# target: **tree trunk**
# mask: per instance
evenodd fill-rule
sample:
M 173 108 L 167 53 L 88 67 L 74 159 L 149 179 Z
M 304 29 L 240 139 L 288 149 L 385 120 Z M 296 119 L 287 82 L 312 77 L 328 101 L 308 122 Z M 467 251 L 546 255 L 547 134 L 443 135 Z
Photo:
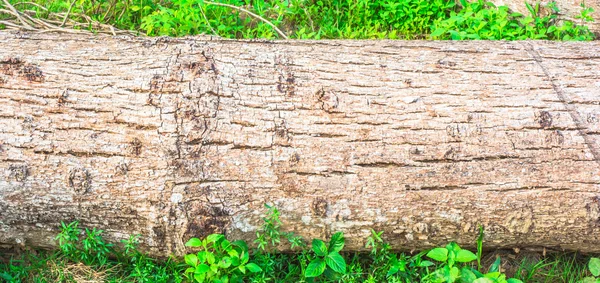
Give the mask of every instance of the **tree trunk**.
M 337 231 L 345 232 L 349 249 L 361 249 L 370 229 L 385 230 L 384 237 L 397 249 L 419 249 L 454 241 L 467 246 L 474 244 L 479 224 L 486 228 L 486 247 L 549 247 L 600 252 L 600 42 L 577 43 L 547 42 L 311 41 L 236 41 L 205 38 L 142 38 L 10 33 L 0 33 L 0 243 L 50 246 L 61 222 L 79 220 L 82 226 L 102 228 L 109 239 L 116 240 L 140 233 L 146 250 L 156 255 L 181 254 L 187 239 L 221 231 L 232 238 L 252 239 L 261 222 L 264 203 L 273 203 L 280 209 L 285 230 L 311 237 L 325 238 Z

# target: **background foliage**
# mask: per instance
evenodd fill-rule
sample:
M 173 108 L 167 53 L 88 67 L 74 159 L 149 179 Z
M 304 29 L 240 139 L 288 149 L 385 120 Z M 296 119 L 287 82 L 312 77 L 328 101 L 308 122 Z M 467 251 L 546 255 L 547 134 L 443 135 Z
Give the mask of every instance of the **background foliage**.
M 215 2 L 199 0 L 35 0 L 28 2 L 17 0 L 3 0 L 1 7 L 10 3 L 23 14 L 21 18 L 33 25 L 36 19 L 43 19 L 56 27 L 67 18 L 74 29 L 113 32 L 107 26 L 122 30 L 130 30 L 153 36 L 181 36 L 203 34 L 216 35 L 227 38 L 265 38 L 270 39 L 287 37 L 297 39 L 448 39 L 456 40 L 475 39 L 503 39 L 510 40 L 533 39 L 564 40 L 591 40 L 595 37 L 584 24 L 593 20 L 590 16 L 591 8 L 583 8 L 576 22 L 557 20 L 558 10 L 552 1 L 546 7 L 535 3 L 527 4 L 530 12 L 525 15 L 511 12 L 506 6 L 496 6 L 491 2 L 480 0 L 468 2 L 464 0 L 293 0 L 219 0 Z M 4 9 L 5 28 L 13 28 L 15 23 L 23 25 L 14 14 L 8 13 L 9 9 Z

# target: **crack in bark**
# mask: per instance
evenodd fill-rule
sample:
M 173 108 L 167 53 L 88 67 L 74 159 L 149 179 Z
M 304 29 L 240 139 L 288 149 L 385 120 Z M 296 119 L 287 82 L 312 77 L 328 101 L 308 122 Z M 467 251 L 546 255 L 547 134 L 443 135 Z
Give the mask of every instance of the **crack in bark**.
M 396 167 L 400 168 L 413 167 L 419 167 L 404 163 L 392 162 L 372 162 L 370 163 L 357 163 L 353 164 L 353 165 L 361 167 L 365 167 L 369 168 L 370 167 L 377 168 Z
M 465 186 L 455 186 L 449 185 L 447 186 L 424 186 L 420 187 L 420 190 L 437 191 L 446 191 L 463 190 L 469 188 Z
M 301 176 L 326 176 L 337 175 L 341 176 L 346 175 L 356 175 L 356 172 L 346 171 L 332 170 L 330 171 L 312 172 L 293 170 L 289 171 L 282 172 L 285 174 L 295 174 Z
M 567 97 L 563 91 L 557 84 L 554 78 L 550 74 L 546 67 L 543 64 L 543 60 L 539 52 L 529 43 L 524 46 L 527 52 L 541 69 L 546 77 L 550 82 L 554 91 L 561 102 L 567 110 L 571 118 L 574 122 L 576 126 L 577 130 L 580 135 L 584 140 L 584 142 L 592 154 L 595 162 L 600 166 L 600 149 L 596 147 L 593 140 L 590 139 L 587 133 L 587 129 L 583 126 L 584 123 L 579 114 L 577 110 L 573 106 L 572 101 Z

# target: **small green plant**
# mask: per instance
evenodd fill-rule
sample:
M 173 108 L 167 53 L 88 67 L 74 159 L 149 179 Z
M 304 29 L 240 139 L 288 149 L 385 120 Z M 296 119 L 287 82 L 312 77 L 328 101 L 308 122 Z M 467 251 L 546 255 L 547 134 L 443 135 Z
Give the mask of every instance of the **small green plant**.
M 314 256 L 310 261 L 310 262 L 305 270 L 304 275 L 309 278 L 314 277 L 318 277 L 324 274 L 328 279 L 334 279 L 346 273 L 346 263 L 344 258 L 339 253 L 343 248 L 345 244 L 344 236 L 342 232 L 336 232 L 331 238 L 328 245 L 323 240 L 313 239 L 312 244 L 312 249 Z
M 371 230 L 371 235 L 367 239 L 365 248 L 371 248 L 370 254 L 371 260 L 371 264 L 372 268 L 368 270 L 369 276 L 370 281 L 385 281 L 386 277 L 381 275 L 385 275 L 383 271 L 394 267 L 389 266 L 397 262 L 391 263 L 390 261 L 393 256 L 390 252 L 391 248 L 389 244 L 384 241 L 382 237 L 383 231 L 377 232 L 375 230 Z
M 281 237 L 284 237 L 291 245 L 292 250 L 297 247 L 305 248 L 306 244 L 303 238 L 294 234 L 293 232 L 282 232 L 281 227 L 282 223 L 279 217 L 279 212 L 276 207 L 266 204 L 264 205 L 267 210 L 267 215 L 263 219 L 263 224 L 260 229 L 256 233 L 256 239 L 254 242 L 257 246 L 258 250 L 263 252 L 270 248 L 276 247 L 281 241 Z
M 452 242 L 443 248 L 435 248 L 427 253 L 428 257 L 434 260 L 442 263 L 442 266 L 423 279 L 426 282 L 444 283 L 461 282 L 486 283 L 522 283 L 520 280 L 512 278 L 506 280 L 506 275 L 499 271 L 500 262 L 500 258 L 492 265 L 488 273 L 484 274 L 466 264 L 474 261 L 478 259 L 477 255 L 468 250 L 463 249 L 457 244 Z
M 249 262 L 249 256 L 248 248 L 245 242 L 240 240 L 232 242 L 228 241 L 222 234 L 212 234 L 201 240 L 197 238 L 190 239 L 185 245 L 194 248 L 201 248 L 201 250 L 195 254 L 187 254 L 184 259 L 186 264 L 190 266 L 185 272 L 190 280 L 194 282 L 215 282 L 219 283 L 234 282 L 243 282 L 242 279 L 247 272 L 256 273 L 262 270 L 259 266 L 254 263 Z
M 390 261 L 389 265 L 389 269 L 386 275 L 387 278 L 393 278 L 393 276 L 398 277 L 407 282 L 415 281 L 415 278 L 426 277 L 429 273 L 429 267 L 434 266 L 434 263 L 430 261 L 421 259 L 424 254 L 425 256 L 425 252 L 422 252 L 411 257 L 409 257 L 403 254 L 396 255 L 392 255 Z
M 462 9 L 450 12 L 450 17 L 437 19 L 433 24 L 431 37 L 435 39 L 451 39 L 455 40 L 476 39 L 496 40 L 500 39 L 513 40 L 536 39 L 563 40 L 593 40 L 594 36 L 585 25 L 576 25 L 570 21 L 564 21 L 562 25 L 557 25 L 558 10 L 555 3 L 551 2 L 547 8 L 552 12 L 546 16 L 542 16 L 539 2 L 533 6 L 526 2 L 526 6 L 530 14 L 529 17 L 519 13 L 511 13 L 508 7 L 504 6 L 496 7 L 493 3 L 480 0 L 472 2 L 461 0 Z M 593 20 L 589 15 L 593 9 L 584 7 L 579 17 L 583 22 Z
M 383 231 L 377 232 L 371 229 L 371 234 L 367 239 L 366 248 L 371 248 L 370 254 L 371 258 L 369 274 L 369 279 L 375 282 L 380 282 L 398 280 L 405 282 L 415 281 L 420 275 L 423 269 L 433 265 L 432 261 L 422 260 L 422 253 L 410 257 L 404 254 L 396 254 L 391 252 L 391 246 L 382 239 Z
M 581 2 L 580 6 L 582 7 L 581 11 L 579 15 L 575 16 L 575 18 L 581 20 L 581 24 L 584 24 L 588 22 L 593 22 L 594 20 L 591 15 L 594 11 L 594 9 L 590 7 L 586 7 L 584 2 Z M 558 12 L 558 9 L 556 9 L 556 12 Z
M 89 229 L 85 228 L 85 237 L 82 241 L 82 251 L 80 254 L 81 258 L 80 259 L 84 264 L 88 265 L 92 265 L 96 264 L 101 266 L 107 264 L 109 256 L 113 253 L 113 244 L 107 243 L 104 241 L 101 235 L 103 231 L 95 228 Z
M 427 257 L 442 263 L 442 267 L 438 269 L 425 279 L 431 282 L 456 282 L 461 276 L 461 270 L 454 264 L 459 263 L 467 263 L 476 260 L 477 256 L 468 250 L 462 249 L 456 243 L 452 242 L 443 248 L 435 248 L 427 253 Z
M 106 264 L 110 255 L 113 251 L 113 245 L 104 241 L 101 235 L 103 230 L 91 229 L 85 229 L 85 238 L 80 242 L 79 236 L 82 232 L 82 230 L 78 228 L 78 222 L 73 222 L 67 225 L 63 222 L 61 222 L 62 231 L 55 238 L 59 243 L 59 247 L 63 254 L 72 261 L 81 262 L 87 265 L 99 265 L 101 266 Z
M 511 278 L 507 279 L 505 274 L 501 273 L 499 269 L 500 269 L 501 260 L 499 256 L 491 266 L 488 273 L 483 274 L 476 270 L 467 268 L 463 268 L 463 270 L 461 270 L 463 278 L 466 282 L 481 283 L 523 283 L 520 279 Z
M 279 210 L 274 206 L 265 203 L 265 207 L 267 211 L 264 217 L 262 226 L 257 230 L 255 243 L 257 247 L 253 257 L 254 262 L 262 268 L 262 272 L 253 274 L 251 278 L 251 282 L 267 282 L 282 278 L 286 281 L 293 281 L 301 275 L 307 264 L 307 244 L 303 238 L 291 232 L 286 232 L 282 231 L 282 223 L 279 217 Z M 283 237 L 289 245 L 299 253 L 291 255 L 275 252 L 276 248 L 280 246 Z
M 484 234 L 484 230 L 483 226 L 479 226 L 479 234 L 476 242 L 477 246 L 477 252 L 476 257 L 477 255 L 477 268 L 480 272 L 482 270 L 481 261 L 482 256 L 483 252 L 483 244 Z
M 383 240 L 382 237 L 383 231 L 377 232 L 371 229 L 371 235 L 367 239 L 365 246 L 367 248 L 372 248 L 370 253 L 372 257 L 374 262 L 376 263 L 387 260 L 390 248 L 390 245 Z
M 61 222 L 61 231 L 55 238 L 58 242 L 60 249 L 64 255 L 72 260 L 78 260 L 80 252 L 78 247 L 79 237 L 81 231 L 78 227 L 78 221 L 73 222 L 68 224 Z
M 593 257 L 589 260 L 588 267 L 588 268 L 590 272 L 593 276 L 589 276 L 584 278 L 581 282 L 582 283 L 599 283 L 600 281 L 600 259 L 595 257 Z
M 123 255 L 127 257 L 134 258 L 140 254 L 138 250 L 139 242 L 141 235 L 137 234 L 135 235 L 130 235 L 130 237 L 126 240 L 120 240 L 123 245 Z
M 150 283 L 155 282 L 182 282 L 181 270 L 177 266 L 180 264 L 171 257 L 166 262 L 162 262 L 152 258 L 138 250 L 140 235 L 132 235 L 126 240 L 122 240 L 123 246 L 122 252 L 116 254 L 118 260 L 128 273 L 127 278 L 135 282 L 146 282 Z

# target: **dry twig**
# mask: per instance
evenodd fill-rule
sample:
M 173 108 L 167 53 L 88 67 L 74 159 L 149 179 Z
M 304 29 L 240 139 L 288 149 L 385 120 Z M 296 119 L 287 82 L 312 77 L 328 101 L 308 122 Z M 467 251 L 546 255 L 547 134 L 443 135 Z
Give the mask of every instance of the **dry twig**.
M 73 0 L 61 24 L 60 27 L 63 27 L 67 20 L 76 1 L 74 0 Z
M 2 0 L 0 4 L 0 14 L 4 14 L 10 16 L 11 18 L 0 21 L 0 24 L 4 25 L 7 29 L 13 29 L 33 31 L 42 33 L 51 32 L 78 33 L 92 34 L 93 33 L 105 33 L 114 35 L 121 34 L 135 34 L 135 31 L 119 30 L 111 25 L 101 23 L 84 14 L 80 14 L 72 13 L 72 9 L 77 1 L 73 0 L 67 12 L 61 13 L 49 12 L 45 18 L 38 17 L 37 11 L 31 10 L 18 10 L 6 0 Z M 14 5 L 31 5 L 42 9 L 48 13 L 48 9 L 32 2 L 19 2 Z M 84 27 L 91 27 L 94 31 L 86 30 Z M 82 21 L 73 20 L 74 17 Z
M 244 8 L 233 5 L 222 3 L 212 2 L 208 1 L 204 1 L 204 3 L 211 5 L 213 5 L 227 7 L 241 11 L 250 15 L 262 21 L 272 27 L 279 35 L 285 39 L 289 38 L 278 28 L 272 23 L 271 22 L 256 14 Z

